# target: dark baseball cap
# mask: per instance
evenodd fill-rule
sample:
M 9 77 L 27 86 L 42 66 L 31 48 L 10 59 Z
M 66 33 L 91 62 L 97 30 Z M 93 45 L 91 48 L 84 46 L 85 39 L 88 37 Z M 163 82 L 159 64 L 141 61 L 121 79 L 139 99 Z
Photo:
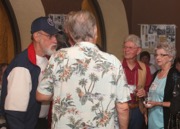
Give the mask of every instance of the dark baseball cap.
M 51 35 L 57 34 L 59 31 L 59 30 L 55 28 L 55 25 L 50 17 L 40 17 L 36 19 L 32 22 L 31 27 L 31 34 L 33 34 L 35 32 L 39 31 L 43 31 Z

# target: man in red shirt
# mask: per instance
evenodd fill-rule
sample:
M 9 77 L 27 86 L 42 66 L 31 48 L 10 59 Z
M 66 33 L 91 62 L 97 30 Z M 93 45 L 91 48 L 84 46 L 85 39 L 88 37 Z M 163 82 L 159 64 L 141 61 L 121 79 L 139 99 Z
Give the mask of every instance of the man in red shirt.
M 146 118 L 147 113 L 145 109 L 145 108 L 142 107 L 143 105 L 142 101 L 146 94 L 150 85 L 151 79 L 151 75 L 150 71 L 149 66 L 148 66 L 141 62 L 137 61 L 137 56 L 141 51 L 141 45 L 140 38 L 137 36 L 132 34 L 126 37 L 123 48 L 124 55 L 124 58 L 122 63 L 127 80 L 130 89 L 131 95 L 131 100 L 127 103 L 129 103 L 130 113 L 129 129 L 143 129 L 145 121 L 147 122 L 147 116 Z

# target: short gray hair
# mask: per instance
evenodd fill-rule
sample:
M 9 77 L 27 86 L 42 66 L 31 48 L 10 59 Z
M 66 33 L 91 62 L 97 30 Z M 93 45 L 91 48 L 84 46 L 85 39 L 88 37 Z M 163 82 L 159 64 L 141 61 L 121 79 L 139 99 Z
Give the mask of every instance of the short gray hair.
M 137 35 L 131 34 L 129 35 L 128 35 L 125 39 L 124 43 L 129 42 L 133 42 L 136 46 L 141 47 L 141 40 Z
M 173 61 L 175 59 L 176 55 L 176 49 L 174 44 L 170 42 L 166 41 L 162 41 L 164 42 L 159 42 L 156 47 L 155 50 L 156 52 L 157 49 L 161 49 L 165 50 L 167 54 L 173 57 Z
M 65 29 L 66 33 L 68 33 L 74 41 L 75 42 L 85 41 L 89 41 L 95 38 L 96 36 L 97 38 L 97 29 L 96 20 L 93 14 L 88 11 L 84 10 L 80 10 L 82 11 L 72 12 L 70 12 L 67 17 L 67 19 L 65 23 Z

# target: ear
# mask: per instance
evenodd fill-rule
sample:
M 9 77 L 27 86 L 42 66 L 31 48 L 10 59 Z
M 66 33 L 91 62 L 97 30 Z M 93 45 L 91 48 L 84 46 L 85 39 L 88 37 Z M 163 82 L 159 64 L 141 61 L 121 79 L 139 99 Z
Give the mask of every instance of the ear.
M 34 34 L 33 32 L 33 37 L 35 41 L 39 41 L 39 34 L 40 33 L 36 32 Z
M 94 41 L 92 42 L 96 43 L 97 42 L 98 34 L 97 30 L 97 26 L 95 26 L 94 29 L 94 40 L 93 38 Z

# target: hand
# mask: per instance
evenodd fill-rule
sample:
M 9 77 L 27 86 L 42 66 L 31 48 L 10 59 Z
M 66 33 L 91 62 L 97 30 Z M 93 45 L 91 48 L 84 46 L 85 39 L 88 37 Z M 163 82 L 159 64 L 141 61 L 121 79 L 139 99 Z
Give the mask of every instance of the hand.
M 136 95 L 139 97 L 145 97 L 146 95 L 146 93 L 144 89 L 142 88 L 140 89 L 138 89 Z
M 146 108 L 151 108 L 151 104 L 150 104 L 146 101 L 143 102 L 143 103 Z
M 146 108 L 151 108 L 155 106 L 160 106 L 158 104 L 159 102 L 152 101 L 148 101 L 145 105 Z

